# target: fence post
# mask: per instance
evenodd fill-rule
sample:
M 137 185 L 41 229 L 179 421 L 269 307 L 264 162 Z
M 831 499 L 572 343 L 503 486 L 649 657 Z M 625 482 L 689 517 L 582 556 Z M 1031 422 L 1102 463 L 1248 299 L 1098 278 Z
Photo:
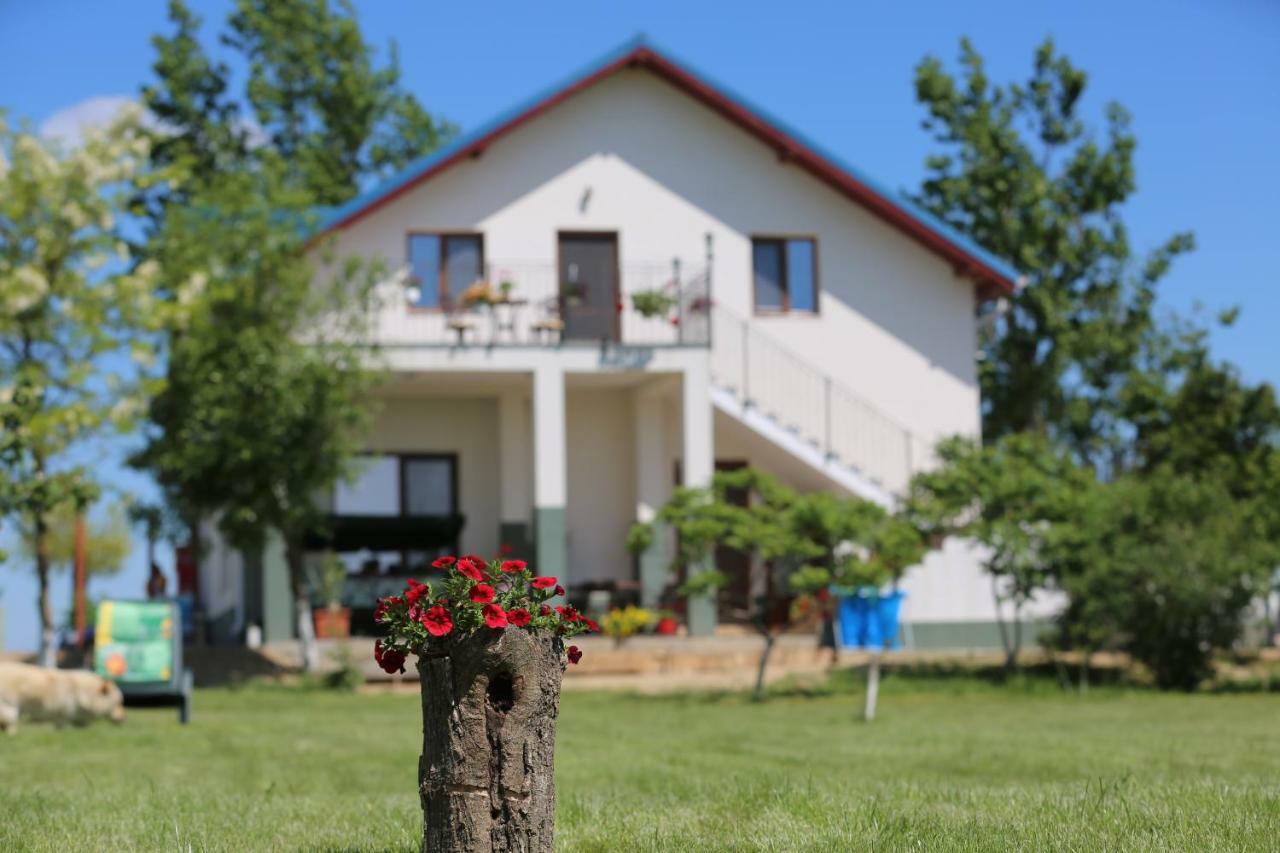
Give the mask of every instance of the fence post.
M 827 458 L 834 458 L 832 444 L 832 380 L 830 375 L 824 375 L 824 453 Z
M 674 285 L 677 301 L 677 341 L 682 344 L 685 342 L 686 334 L 685 324 L 686 320 L 685 306 L 686 296 L 684 284 L 681 278 L 681 266 L 679 257 L 672 257 L 672 280 Z

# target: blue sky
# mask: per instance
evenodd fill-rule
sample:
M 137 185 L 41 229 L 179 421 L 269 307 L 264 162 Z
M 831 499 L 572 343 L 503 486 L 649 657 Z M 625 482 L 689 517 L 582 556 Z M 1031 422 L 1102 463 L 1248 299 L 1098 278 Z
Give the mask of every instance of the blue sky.
M 1087 106 L 1097 116 L 1107 100 L 1118 100 L 1134 113 L 1139 193 L 1127 210 L 1135 246 L 1148 249 L 1176 230 L 1194 230 L 1199 249 L 1179 263 L 1163 285 L 1162 306 L 1175 311 L 1242 307 L 1241 321 L 1213 338 L 1217 354 L 1240 365 L 1247 378 L 1280 383 L 1280 227 L 1275 208 L 1280 195 L 1280 4 L 1270 0 L 1036 3 L 1014 2 L 779 3 L 738 2 L 516 2 L 454 3 L 371 0 L 357 3 L 367 38 L 380 48 L 397 39 L 407 84 L 429 108 L 469 129 L 641 31 L 704 73 L 728 85 L 886 185 L 904 189 L 918 184 L 929 147 L 912 94 L 912 69 L 925 53 L 953 60 L 960 36 L 972 37 L 996 81 L 1025 78 L 1033 48 L 1048 34 L 1091 77 Z M 62 128 L 113 103 L 105 99 L 133 96 L 151 71 L 150 34 L 166 28 L 164 0 L 94 3 L 72 0 L 0 0 L 0 104 L 14 117 Z M 0 571 L 7 648 L 30 648 L 35 640 L 30 572 Z M 145 578 L 141 545 L 120 577 L 95 583 L 93 594 L 139 594 Z M 127 489 L 146 492 L 146 482 L 108 461 L 106 473 Z M 192 2 L 210 25 L 222 22 L 229 1 Z M 67 580 L 56 580 L 65 600 Z

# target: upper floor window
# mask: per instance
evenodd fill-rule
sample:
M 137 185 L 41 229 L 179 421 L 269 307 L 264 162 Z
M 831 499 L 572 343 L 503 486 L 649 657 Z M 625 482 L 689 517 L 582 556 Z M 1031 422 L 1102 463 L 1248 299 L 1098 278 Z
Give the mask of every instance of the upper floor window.
M 414 287 L 418 288 L 420 295 L 415 307 L 428 308 L 449 308 L 467 287 L 484 277 L 483 238 L 478 234 L 453 234 L 411 233 L 408 237 L 408 259 Z
M 815 241 L 810 238 L 753 238 L 753 270 L 754 304 L 757 312 L 801 312 L 816 313 L 818 309 L 818 294 Z

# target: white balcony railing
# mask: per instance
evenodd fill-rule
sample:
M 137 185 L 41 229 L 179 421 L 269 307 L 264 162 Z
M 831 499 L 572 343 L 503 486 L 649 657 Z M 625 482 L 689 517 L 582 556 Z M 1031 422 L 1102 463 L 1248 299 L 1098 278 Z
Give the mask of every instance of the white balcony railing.
M 899 495 L 915 472 L 930 465 L 931 445 L 848 389 L 842 382 L 719 305 L 713 311 L 712 379 L 716 386 L 728 392 L 744 406 L 751 407 L 835 461 L 854 470 L 877 485 Z
M 407 299 L 394 299 L 384 306 L 378 333 L 380 343 L 463 347 L 597 345 L 602 343 L 635 346 L 685 346 L 706 347 L 710 345 L 709 286 L 705 269 L 684 271 L 679 263 L 629 263 L 618 268 L 618 289 L 565 285 L 555 263 L 532 261 L 493 261 L 488 264 L 484 289 L 491 298 L 469 304 L 427 309 L 415 307 Z

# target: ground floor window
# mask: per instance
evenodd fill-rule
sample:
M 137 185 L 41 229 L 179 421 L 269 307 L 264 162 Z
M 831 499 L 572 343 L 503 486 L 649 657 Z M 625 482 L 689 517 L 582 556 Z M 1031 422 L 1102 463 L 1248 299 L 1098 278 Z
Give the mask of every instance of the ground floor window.
M 334 492 L 332 506 L 335 516 L 428 517 L 453 516 L 458 515 L 458 456 L 453 453 L 369 453 L 357 458 L 357 476 L 350 483 L 339 483 Z M 346 552 L 341 555 L 351 571 L 358 575 L 404 574 L 421 573 L 435 557 L 446 552 L 456 552 L 458 543 L 454 542 L 429 551 L 380 551 L 372 549 Z

